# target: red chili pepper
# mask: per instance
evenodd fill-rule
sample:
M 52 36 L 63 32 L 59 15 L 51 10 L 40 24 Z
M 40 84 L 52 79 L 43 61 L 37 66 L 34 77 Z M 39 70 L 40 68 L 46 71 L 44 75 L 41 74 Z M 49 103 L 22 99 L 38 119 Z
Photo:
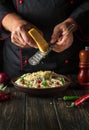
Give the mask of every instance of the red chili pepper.
M 37 83 L 41 83 L 41 82 L 40 78 L 37 82 Z
M 0 91 L 0 96 L 4 95 L 5 93 L 2 91 Z
M 60 85 L 60 83 L 58 82 L 56 82 L 56 85 Z
M 25 83 L 23 80 L 22 82 L 23 86 Z
M 40 84 L 36 86 L 38 87 L 36 88 L 41 88 Z
M 86 94 L 82 96 L 73 102 L 71 103 L 70 107 L 78 106 L 88 99 L 89 99 L 89 94 Z
M 7 100 L 11 97 L 11 93 L 9 92 L 5 93 L 7 92 L 0 91 L 0 103 L 2 101 L 6 101 Z

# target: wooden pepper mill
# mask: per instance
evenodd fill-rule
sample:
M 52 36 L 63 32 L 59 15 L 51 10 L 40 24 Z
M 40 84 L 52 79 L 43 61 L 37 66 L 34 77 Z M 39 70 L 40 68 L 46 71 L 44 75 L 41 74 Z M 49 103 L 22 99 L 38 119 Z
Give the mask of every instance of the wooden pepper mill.
M 81 50 L 79 54 L 80 62 L 79 63 L 79 67 L 80 69 L 78 75 L 78 82 L 81 88 L 82 87 L 84 89 L 89 89 L 89 47 L 85 47 L 85 50 Z

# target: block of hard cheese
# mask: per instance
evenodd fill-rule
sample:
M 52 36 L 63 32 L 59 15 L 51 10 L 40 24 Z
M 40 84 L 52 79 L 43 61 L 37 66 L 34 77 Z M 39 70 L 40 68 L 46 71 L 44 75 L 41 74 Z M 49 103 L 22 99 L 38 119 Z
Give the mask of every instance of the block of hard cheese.
M 28 32 L 33 39 L 36 43 L 38 47 L 41 52 L 46 52 L 48 48 L 49 47 L 47 42 L 46 41 L 38 31 L 34 28 L 33 28 L 28 31 Z

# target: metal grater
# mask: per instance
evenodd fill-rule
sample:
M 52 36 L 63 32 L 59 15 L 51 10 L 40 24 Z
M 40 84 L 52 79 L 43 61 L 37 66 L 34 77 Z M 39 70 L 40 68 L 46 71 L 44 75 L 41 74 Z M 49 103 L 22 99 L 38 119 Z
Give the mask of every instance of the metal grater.
M 38 51 L 30 58 L 29 58 L 28 62 L 30 63 L 28 64 L 35 65 L 39 64 L 39 63 L 42 59 L 46 57 L 46 55 L 48 55 L 50 51 L 51 51 L 53 47 L 51 45 L 48 50 L 45 52 Z
M 46 55 L 50 54 L 49 53 L 53 48 L 56 44 L 56 43 L 52 44 L 51 44 L 46 52 L 37 51 L 33 56 L 28 59 L 29 64 L 34 65 L 35 65 L 39 64 L 42 59 L 46 57 Z M 75 24 L 72 24 L 68 27 L 69 33 L 68 33 L 64 35 L 68 35 L 75 27 Z M 62 39 L 62 36 L 59 38 Z

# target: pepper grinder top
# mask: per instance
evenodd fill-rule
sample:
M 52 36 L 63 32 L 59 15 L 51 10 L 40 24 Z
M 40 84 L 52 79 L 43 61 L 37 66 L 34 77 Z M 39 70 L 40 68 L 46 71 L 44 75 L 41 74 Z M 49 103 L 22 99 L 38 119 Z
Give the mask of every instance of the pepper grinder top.
M 89 64 L 89 46 L 88 48 L 86 45 L 85 50 L 81 50 L 79 54 L 80 62 L 80 64 Z
M 79 69 L 78 78 L 78 82 L 82 88 L 87 89 L 89 89 L 89 47 L 85 47 L 85 49 L 80 51 L 79 56 L 80 61 L 79 64 Z

